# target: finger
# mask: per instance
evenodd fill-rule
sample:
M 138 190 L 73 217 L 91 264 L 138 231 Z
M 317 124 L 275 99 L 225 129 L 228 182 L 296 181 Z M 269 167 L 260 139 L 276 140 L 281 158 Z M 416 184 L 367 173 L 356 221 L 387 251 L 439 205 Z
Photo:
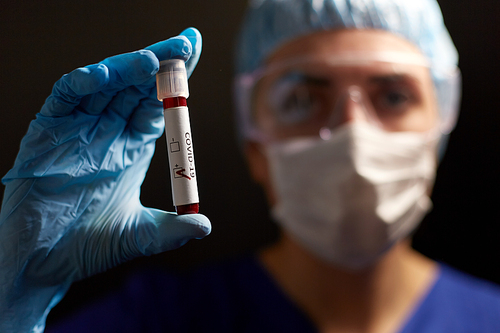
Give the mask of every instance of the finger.
M 150 106 L 156 108 L 161 108 L 161 104 L 156 97 L 156 90 L 154 85 L 146 87 L 145 85 L 140 85 L 136 86 L 129 86 L 118 92 L 111 98 L 106 107 L 106 113 L 112 112 L 118 115 L 126 121 L 129 121 L 131 116 L 141 105 L 146 103 Z M 85 105 L 88 99 L 83 97 L 82 103 L 85 107 L 85 112 L 94 114 L 98 112 L 99 110 L 98 106 L 103 106 L 96 103 L 101 101 L 104 105 L 105 99 L 104 97 L 99 101 L 95 98 L 92 100 L 94 104 Z M 155 95 L 152 95 L 153 91 Z M 103 93 L 98 95 L 104 95 Z M 93 97 L 93 95 L 88 97 Z
M 111 102 L 120 107 L 114 108 L 120 113 L 124 119 L 128 119 L 133 110 L 132 106 L 137 106 L 142 95 L 149 95 L 149 89 L 153 88 L 155 84 L 155 76 L 151 74 L 158 72 L 159 60 L 172 59 L 174 58 L 192 62 L 191 63 L 191 72 L 198 60 L 201 46 L 201 36 L 197 30 L 191 29 L 184 30 L 185 35 L 176 36 L 169 39 L 152 45 L 143 50 L 106 59 L 102 63 L 110 66 L 110 88 L 104 92 L 85 97 L 82 102 L 82 107 L 84 111 L 90 114 L 97 114 Z M 118 78 L 122 75 L 126 75 L 124 68 L 133 67 L 128 70 L 137 81 L 129 80 L 124 85 L 113 79 L 113 68 L 117 70 Z M 140 58 L 133 61 L 129 58 L 139 56 L 137 55 L 146 56 L 155 64 L 154 70 L 150 73 L 146 69 Z M 191 40 L 196 46 L 196 57 L 191 61 L 192 47 Z M 120 89 L 126 89 L 129 87 L 126 95 L 119 93 L 123 96 L 115 96 Z M 116 83 L 116 87 L 111 86 Z M 156 95 L 152 98 L 156 99 Z
M 148 89 L 143 84 L 149 80 L 152 89 L 154 82 L 154 77 L 159 68 L 159 63 L 157 58 L 151 51 L 145 50 L 122 54 L 105 59 L 101 63 L 77 69 L 69 74 L 62 77 L 54 86 L 53 93 L 49 97 L 43 107 L 41 113 L 46 116 L 62 116 L 67 115 L 72 112 L 75 107 L 79 105 L 83 97 L 84 103 L 80 106 L 85 113 L 93 114 L 99 114 L 107 105 L 118 92 L 130 86 L 141 85 L 142 89 Z
M 159 68 L 159 62 L 154 53 L 148 50 L 140 50 L 134 52 L 122 54 L 105 59 L 100 63 L 107 67 L 109 72 L 109 81 L 104 91 L 102 92 L 111 96 L 124 89 L 131 86 L 137 86 L 141 85 L 143 89 L 147 89 L 143 83 L 151 81 L 151 78 L 154 78 Z
M 105 88 L 94 94 L 82 97 L 81 102 L 78 108 L 85 113 L 93 115 L 99 115 L 112 102 L 117 106 L 125 120 L 131 112 L 126 106 L 137 105 L 141 99 L 148 95 L 150 90 L 154 88 L 154 80 L 159 64 L 155 55 L 150 51 L 142 50 L 108 58 L 100 63 L 108 68 L 109 76 L 109 83 Z M 128 95 L 122 95 L 120 100 L 120 94 L 128 89 Z
M 191 27 L 183 31 L 180 35 L 186 36 L 190 42 L 192 46 L 192 53 L 191 57 L 187 60 L 186 65 L 187 74 L 189 78 L 194 70 L 199 60 L 201 54 L 202 48 L 202 37 L 200 32 L 195 28 Z
M 156 140 L 163 133 L 164 127 L 163 107 L 156 97 L 156 90 L 151 90 L 149 98 L 142 99 L 140 104 L 135 109 L 130 118 L 129 125 L 132 137 L 143 142 L 148 142 L 152 140 Z
M 145 48 L 146 50 L 150 50 L 155 54 L 159 61 L 170 59 L 181 59 L 187 62 L 191 56 L 192 52 L 192 46 L 190 40 L 185 36 L 179 35 L 160 42 L 154 44 Z
M 82 97 L 96 92 L 102 89 L 106 86 L 109 80 L 109 74 L 108 69 L 105 65 L 99 64 L 95 64 L 76 69 L 60 78 L 54 85 L 51 95 L 46 100 L 40 111 L 42 115 L 51 117 L 68 115 L 79 104 Z
M 156 227 L 145 232 L 138 233 L 139 238 L 137 243 L 143 245 L 142 253 L 148 255 L 175 249 L 183 245 L 192 239 L 201 239 L 211 233 L 211 224 L 206 216 L 199 214 L 193 214 L 179 215 L 150 208 L 145 208 L 145 214 L 142 215 L 149 221 L 153 220 Z M 144 226 L 149 225 L 145 223 Z

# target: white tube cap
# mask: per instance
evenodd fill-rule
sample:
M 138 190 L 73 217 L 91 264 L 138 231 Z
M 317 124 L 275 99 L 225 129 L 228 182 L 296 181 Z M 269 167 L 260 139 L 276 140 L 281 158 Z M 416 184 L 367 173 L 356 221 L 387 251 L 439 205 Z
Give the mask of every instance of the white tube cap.
M 156 76 L 157 92 L 158 99 L 161 101 L 166 98 L 175 97 L 182 97 L 189 98 L 189 93 L 187 75 L 184 61 L 180 59 L 172 59 L 168 60 L 160 61 L 160 68 Z

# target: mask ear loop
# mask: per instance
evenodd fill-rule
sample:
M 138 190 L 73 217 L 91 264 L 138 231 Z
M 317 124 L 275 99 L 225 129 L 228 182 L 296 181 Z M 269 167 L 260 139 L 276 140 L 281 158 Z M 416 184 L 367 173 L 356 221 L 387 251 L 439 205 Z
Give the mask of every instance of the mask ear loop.
M 325 141 L 330 139 L 335 128 L 347 123 L 355 121 L 362 121 L 370 123 L 380 128 L 384 127 L 376 115 L 368 96 L 363 91 L 359 86 L 351 85 L 341 94 L 336 102 L 331 115 L 324 126 L 319 131 L 319 137 Z M 351 111 L 346 108 L 355 108 Z M 355 105 L 347 105 L 352 102 Z M 349 112 L 355 113 L 350 116 Z

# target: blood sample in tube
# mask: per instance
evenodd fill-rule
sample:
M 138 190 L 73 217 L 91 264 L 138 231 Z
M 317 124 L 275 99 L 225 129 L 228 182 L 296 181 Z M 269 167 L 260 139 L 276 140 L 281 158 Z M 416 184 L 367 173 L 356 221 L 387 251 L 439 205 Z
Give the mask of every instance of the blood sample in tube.
M 194 214 L 199 212 L 199 203 L 196 172 L 194 160 L 193 143 L 190 126 L 189 113 L 187 106 L 187 100 L 189 93 L 187 82 L 187 76 L 184 61 L 179 59 L 173 59 L 160 62 L 160 69 L 156 76 L 158 95 L 158 99 L 163 101 L 167 147 L 171 180 L 173 201 L 178 215 L 189 214 Z

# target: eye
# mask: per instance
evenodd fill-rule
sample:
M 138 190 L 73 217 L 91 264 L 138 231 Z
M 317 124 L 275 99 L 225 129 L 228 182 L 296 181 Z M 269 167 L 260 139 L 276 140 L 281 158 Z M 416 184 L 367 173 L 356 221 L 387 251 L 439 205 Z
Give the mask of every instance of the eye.
M 295 124 L 307 120 L 313 112 L 315 102 L 314 97 L 306 86 L 296 86 L 284 96 L 283 95 L 281 100 L 275 109 L 276 115 L 281 123 L 286 124 Z
M 377 76 L 370 79 L 371 87 L 370 97 L 379 116 L 401 116 L 412 110 L 419 103 L 420 97 L 420 93 L 414 78 L 410 75 L 404 74 L 399 74 L 397 75 Z
M 407 92 L 399 91 L 390 91 L 384 94 L 382 100 L 384 106 L 392 108 L 398 108 L 403 106 L 410 101 L 410 96 Z
M 322 95 L 321 91 L 322 81 L 317 79 L 312 78 L 300 73 L 291 73 L 277 80 L 269 93 L 269 97 L 275 119 L 279 123 L 283 125 L 293 125 L 309 121 L 317 112 L 321 108 L 322 100 Z
M 418 99 L 414 91 L 410 88 L 404 85 L 392 85 L 390 86 L 380 87 L 376 93 L 375 98 L 372 97 L 373 105 L 380 117 L 388 117 L 401 116 L 412 110 L 417 102 Z

